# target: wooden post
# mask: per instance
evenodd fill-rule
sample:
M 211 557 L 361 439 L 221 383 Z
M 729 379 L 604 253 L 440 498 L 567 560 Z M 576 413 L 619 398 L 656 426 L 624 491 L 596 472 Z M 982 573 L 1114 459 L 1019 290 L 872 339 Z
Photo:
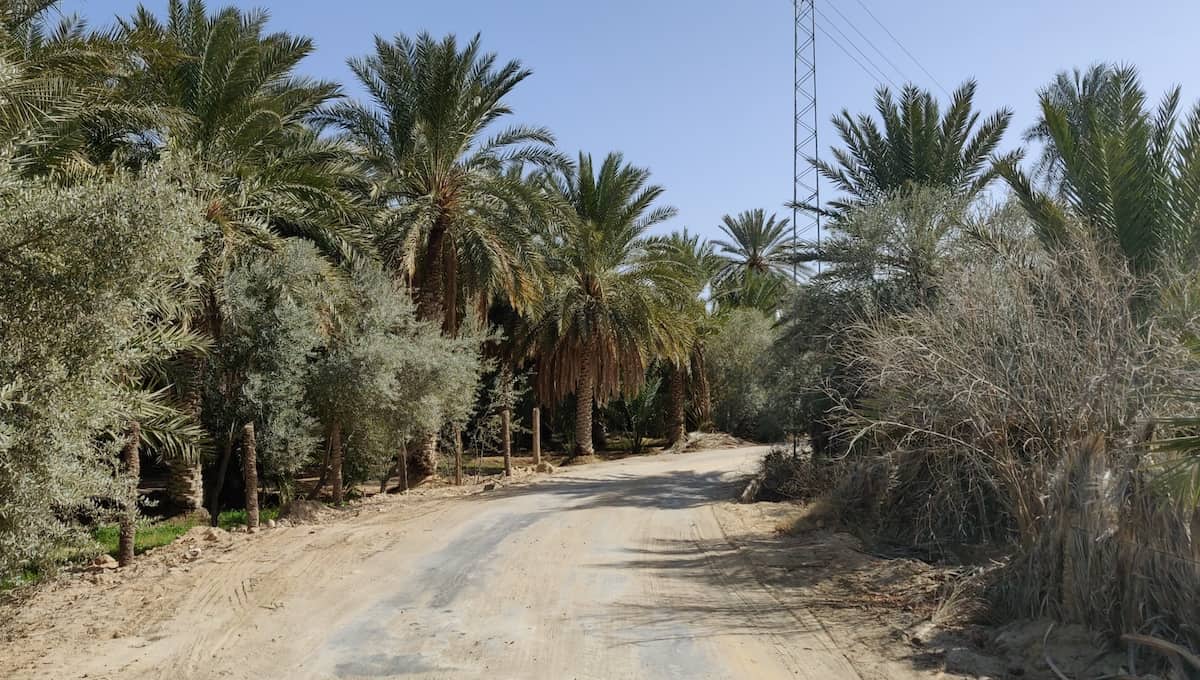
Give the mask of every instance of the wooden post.
M 335 420 L 331 426 L 330 437 L 331 456 L 330 461 L 330 476 L 332 487 L 332 499 L 334 504 L 340 506 L 344 500 L 342 434 L 340 420 Z
M 511 440 L 511 414 L 510 409 L 506 408 L 502 411 L 502 431 L 503 439 L 504 473 L 506 477 L 510 477 L 512 473 Z
M 540 408 L 535 406 L 532 410 L 532 446 L 533 460 L 535 467 L 540 466 L 542 461 L 541 457 L 540 436 Z
M 247 522 L 247 529 L 253 531 L 259 527 L 258 483 L 256 459 L 256 442 L 254 426 L 253 422 L 248 422 L 243 429 L 243 470 L 245 486 L 245 499 Z
M 125 472 L 133 484 L 133 496 L 121 516 L 118 552 L 118 562 L 121 567 L 127 566 L 133 562 L 135 553 L 136 523 L 137 515 L 137 490 L 140 474 L 139 450 L 140 446 L 140 425 L 139 421 L 132 421 L 129 430 L 128 439 L 122 450 L 122 456 Z
M 461 427 L 455 426 L 455 486 L 463 486 L 463 448 Z

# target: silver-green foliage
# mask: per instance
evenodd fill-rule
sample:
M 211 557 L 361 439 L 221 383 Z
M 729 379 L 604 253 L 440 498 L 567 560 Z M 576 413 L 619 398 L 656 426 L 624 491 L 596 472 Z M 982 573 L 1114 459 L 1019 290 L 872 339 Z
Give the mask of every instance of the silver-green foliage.
M 232 270 L 226 282 L 226 315 L 213 373 L 208 414 L 221 421 L 209 424 L 218 432 L 235 431 L 248 422 L 255 422 L 258 460 L 265 479 L 283 486 L 308 462 L 319 447 L 320 435 L 317 421 L 307 401 L 306 390 L 312 360 L 324 344 L 323 317 L 327 315 L 327 281 L 332 275 L 328 263 L 320 257 L 313 245 L 297 240 L 288 240 L 280 250 L 248 259 Z
M 6 183 L 0 190 L 0 342 L 0 484 L 0 574 L 47 558 L 54 546 L 79 534 L 73 518 L 97 510 L 96 499 L 127 494 L 127 486 L 115 483 L 115 437 L 146 402 L 134 379 L 144 366 L 170 352 L 171 330 L 162 326 L 162 300 L 193 274 L 201 210 L 166 178 L 151 174 L 141 177 L 119 175 L 104 181 L 80 181 L 67 188 L 46 181 Z
M 373 262 L 356 263 L 338 290 L 327 345 L 312 369 L 309 392 L 314 411 L 327 429 L 338 422 L 344 434 L 346 480 L 357 481 L 384 475 L 405 442 L 425 432 L 438 430 L 444 422 L 463 422 L 474 404 L 481 367 L 478 337 L 469 334 L 458 338 L 444 337 L 436 324 L 419 321 L 408 291 Z

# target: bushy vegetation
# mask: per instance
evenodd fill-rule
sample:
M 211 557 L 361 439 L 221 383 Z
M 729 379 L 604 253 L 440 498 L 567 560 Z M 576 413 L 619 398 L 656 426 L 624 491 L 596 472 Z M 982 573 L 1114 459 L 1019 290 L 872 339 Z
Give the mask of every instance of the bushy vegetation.
M 1077 76 L 1061 75 L 1042 95 L 1042 119 L 1028 135 L 1047 144 L 1032 179 L 1019 168 L 1016 154 L 976 168 L 969 174 L 930 172 L 894 159 L 937 157 L 943 134 L 911 135 L 936 118 L 936 108 L 895 110 L 881 93 L 882 133 L 863 135 L 876 124 L 869 118 L 839 120 L 847 148 L 821 169 L 847 192 L 829 207 L 831 237 L 801 248 L 802 258 L 824 262 L 823 271 L 796 293 L 777 346 L 776 372 L 790 377 L 774 395 L 794 405 L 810 434 L 811 458 L 774 452 L 764 468 L 783 495 L 813 496 L 813 485 L 825 485 L 826 503 L 860 531 L 946 557 L 961 545 L 988 544 L 1009 554 L 991 574 L 990 594 L 997 614 L 1054 617 L 1088 624 L 1112 633 L 1142 632 L 1200 646 L 1191 618 L 1200 601 L 1197 568 L 1194 402 L 1182 397 L 1196 392 L 1194 224 L 1191 193 L 1195 124 L 1177 120 L 1178 91 L 1150 111 L 1133 71 L 1100 66 Z M 1008 202 L 975 197 L 997 176 L 1013 189 Z M 967 138 L 970 116 L 947 114 L 960 124 L 955 139 Z
M 1025 137 L 1041 144 L 1042 158 L 1023 166 L 1021 151 L 997 156 L 1012 113 L 974 111 L 975 83 L 959 87 L 945 108 L 920 88 L 878 92 L 876 114 L 835 118 L 840 145 L 817 169 L 839 192 L 820 212 L 830 231 L 821 243 L 794 243 L 789 221 L 756 208 L 723 217 L 720 240 L 651 232 L 675 214 L 648 170 L 619 155 L 563 154 L 547 128 L 514 122 L 509 100 L 531 71 L 483 50 L 481 38 L 383 36 L 350 65 L 368 101 L 347 100 L 338 84 L 302 76 L 312 40 L 266 29 L 266 13 L 171 0 L 162 18 L 143 8 L 111 30 L 93 30 L 75 18 L 48 32 L 54 2 L 12 3 L 0 13 L 0 577 L 49 572 L 55 557 L 143 529 L 127 554 L 166 540 L 198 522 L 261 521 L 260 497 L 273 503 L 303 493 L 341 503 L 367 481 L 419 483 L 436 474 L 448 448 L 492 452 L 523 431 L 525 409 L 545 407 L 544 429 L 573 455 L 591 455 L 619 427 L 637 449 L 652 436 L 678 448 L 691 430 L 714 427 L 754 439 L 806 438 L 767 457 L 768 490 L 780 498 L 812 498 L 825 488 L 845 519 L 863 531 L 944 555 L 960 544 L 988 543 L 1008 553 L 990 589 L 998 611 L 1087 622 L 1112 632 L 1147 631 L 1196 646 L 1198 500 L 1196 266 L 1200 213 L 1200 113 L 1180 117 L 1178 89 L 1152 109 L 1133 69 L 1102 66 L 1057 77 L 1041 94 L 1040 116 Z M 168 507 L 189 513 L 163 522 L 137 521 L 138 450 L 147 464 L 167 466 Z
M 0 304 L 0 574 L 51 570 L 55 556 L 86 553 L 94 531 L 127 539 L 122 560 L 195 524 L 242 513 L 250 526 L 266 517 L 258 502 L 282 503 L 300 494 L 340 503 L 369 481 L 417 484 L 436 474 L 449 449 L 494 452 L 523 432 L 532 405 L 545 408 L 550 442 L 567 442 L 579 454 L 605 444 L 609 426 L 628 429 L 636 448 L 647 437 L 669 434 L 674 444 L 713 420 L 706 343 L 720 328 L 720 316 L 752 301 L 767 311 L 787 289 L 782 221 L 735 229 L 722 257 L 695 235 L 656 236 L 648 230 L 673 215 L 647 170 L 610 153 L 594 166 L 590 154 L 562 154 L 547 128 L 512 122 L 509 99 L 531 71 L 483 50 L 482 40 L 398 35 L 377 40 L 349 64 L 368 94 L 362 103 L 344 97 L 338 84 L 303 76 L 303 60 L 315 49 L 310 38 L 269 30 L 265 11 L 210 7 L 202 0 L 171 0 L 162 16 L 142 7 L 110 29 L 58 16 L 53 2 L 17 3 L 0 10 Z M 140 470 L 168 475 L 165 499 L 137 497 Z M 181 515 L 153 524 L 137 515 L 153 505 L 155 516 Z

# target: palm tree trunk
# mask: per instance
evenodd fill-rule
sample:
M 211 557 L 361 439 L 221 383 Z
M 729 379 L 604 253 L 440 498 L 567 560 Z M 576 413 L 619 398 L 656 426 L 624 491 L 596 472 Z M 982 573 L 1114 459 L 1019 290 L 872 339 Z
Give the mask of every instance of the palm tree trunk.
M 137 489 L 140 476 L 139 448 L 140 444 L 140 423 L 136 420 L 131 423 L 127 441 L 122 450 L 122 456 L 125 472 L 133 484 L 132 498 L 127 500 L 127 504 L 121 517 L 118 552 L 118 562 L 121 567 L 127 566 L 133 562 L 135 553 L 136 521 L 138 512 Z
M 592 369 L 592 363 L 594 340 L 589 338 L 580 357 L 581 365 L 576 391 L 576 426 L 574 455 L 579 456 L 586 456 L 593 455 L 594 451 L 592 439 L 592 409 L 594 393 L 594 377 Z
M 685 385 L 683 368 L 678 366 L 670 366 L 669 406 L 668 415 L 668 429 L 666 447 L 672 447 L 682 444 L 686 436 L 685 430 L 684 411 Z
M 442 327 L 445 334 L 453 336 L 457 335 L 459 328 L 458 305 L 458 272 L 457 263 L 453 249 L 443 249 L 443 280 L 442 303 L 443 316 Z
M 344 501 L 342 428 L 340 422 L 334 421 L 329 436 L 331 453 L 330 458 L 330 481 L 332 486 L 333 502 L 337 505 L 341 505 Z
M 423 320 L 444 324 L 443 308 L 442 304 L 444 296 L 444 258 L 443 253 L 446 236 L 446 226 L 438 219 L 431 229 L 419 282 L 418 313 Z
M 698 429 L 704 432 L 712 431 L 714 427 L 712 420 L 712 407 L 711 388 L 707 373 L 706 363 L 703 346 L 697 343 L 692 357 L 693 367 L 693 374 L 696 380 L 695 393 L 697 414 L 699 422 Z
M 439 433 L 435 431 L 424 435 L 421 440 L 416 455 L 409 459 L 409 469 L 415 484 L 436 474 L 439 439 Z
M 247 523 L 247 528 L 252 531 L 259 527 L 259 513 L 258 494 L 259 490 L 257 470 L 256 443 L 255 430 L 253 422 L 247 422 L 243 428 L 243 474 L 245 490 L 245 500 Z

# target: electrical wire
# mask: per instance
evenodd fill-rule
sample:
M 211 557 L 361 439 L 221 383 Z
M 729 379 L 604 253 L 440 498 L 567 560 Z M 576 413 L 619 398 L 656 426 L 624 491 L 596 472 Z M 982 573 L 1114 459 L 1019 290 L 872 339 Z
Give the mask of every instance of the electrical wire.
M 818 9 L 816 10 L 824 24 L 832 28 L 842 37 L 846 44 L 849 44 L 866 62 L 872 66 L 881 78 L 891 84 L 895 90 L 901 89 L 863 50 L 859 48 L 856 42 L 842 31 L 838 25 L 823 12 Z
M 872 72 L 828 31 L 825 28 L 823 24 L 817 24 L 817 28 L 848 57 L 855 63 L 873 80 L 881 87 L 886 87 L 886 83 L 880 79 L 877 75 Z
M 903 69 L 902 69 L 893 61 L 857 26 L 855 22 L 848 17 L 838 8 L 837 3 L 829 3 L 828 6 L 836 12 L 868 45 L 872 49 L 885 61 L 889 64 L 896 73 L 906 82 L 912 82 L 912 80 Z
M 904 45 L 870 9 L 862 0 L 855 0 L 867 13 L 905 53 L 931 80 L 944 93 L 948 96 L 951 95 L 946 89 Z

